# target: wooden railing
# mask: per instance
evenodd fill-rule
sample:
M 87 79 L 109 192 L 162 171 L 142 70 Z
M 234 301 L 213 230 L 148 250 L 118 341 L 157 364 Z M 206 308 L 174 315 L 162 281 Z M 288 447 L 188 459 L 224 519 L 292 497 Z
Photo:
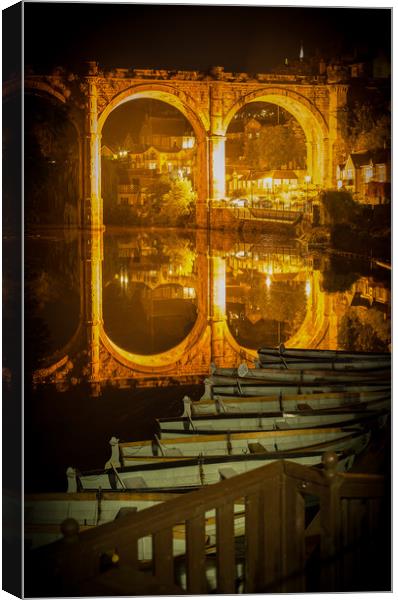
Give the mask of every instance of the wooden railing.
M 25 593 L 29 596 L 103 594 L 120 595 L 176 593 L 201 594 L 209 592 L 210 562 L 213 567 L 213 591 L 224 593 L 331 591 L 349 591 L 357 574 L 354 568 L 361 559 L 361 570 L 380 530 L 384 491 L 384 478 L 377 475 L 340 474 L 336 472 L 337 456 L 326 452 L 322 470 L 284 461 L 279 461 L 188 494 L 79 534 L 77 523 L 69 521 L 63 524 L 65 539 L 33 552 L 25 558 L 27 567 Z M 179 557 L 174 555 L 173 531 L 184 522 L 185 550 Z M 151 560 L 141 560 L 139 541 L 149 536 L 152 540 Z M 215 510 L 215 543 L 208 539 L 206 515 Z M 236 539 L 236 503 L 244 508 L 244 529 Z M 117 566 L 101 573 L 104 556 L 110 557 L 109 566 L 116 560 Z M 186 584 L 176 576 L 178 569 L 186 578 Z

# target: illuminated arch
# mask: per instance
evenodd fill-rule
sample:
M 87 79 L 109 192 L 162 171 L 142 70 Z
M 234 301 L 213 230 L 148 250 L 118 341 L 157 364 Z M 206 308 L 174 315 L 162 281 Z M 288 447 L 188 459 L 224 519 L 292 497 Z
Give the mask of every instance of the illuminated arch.
M 329 324 L 330 314 L 330 303 L 327 294 L 321 289 L 321 274 L 317 271 L 311 272 L 311 283 L 312 291 L 310 300 L 307 306 L 306 314 L 298 330 L 287 340 L 283 343 L 287 347 L 310 348 L 317 348 L 325 335 Z M 225 320 L 225 339 L 229 346 L 246 361 L 254 363 L 258 359 L 257 350 L 241 346 L 237 341 L 230 330 L 227 322 Z
M 197 220 L 204 220 L 207 213 L 208 186 L 207 181 L 207 132 L 210 128 L 209 117 L 202 111 L 193 98 L 185 92 L 181 92 L 172 86 L 165 84 L 138 84 L 124 90 L 115 96 L 105 107 L 98 116 L 98 133 L 101 137 L 102 128 L 111 112 L 126 102 L 136 99 L 152 99 L 162 101 L 172 106 L 182 113 L 192 127 L 197 141 L 197 170 L 198 174 L 196 187 L 197 195 L 197 202 L 196 206 Z M 101 174 L 101 147 L 98 143 L 97 170 L 100 190 Z
M 293 90 L 269 86 L 252 92 L 240 98 L 229 110 L 224 119 L 224 129 L 225 135 L 232 119 L 237 112 L 245 106 L 254 102 L 266 102 L 278 105 L 287 110 L 298 122 L 302 128 L 306 139 L 307 147 L 307 170 L 312 177 L 314 182 L 320 184 L 324 183 L 328 176 L 327 169 L 327 162 L 328 152 L 327 147 L 329 132 L 325 119 L 317 107 L 301 94 Z
M 198 317 L 193 328 L 187 336 L 175 347 L 160 353 L 151 355 L 142 355 L 130 352 L 122 348 L 113 342 L 101 326 L 100 337 L 102 342 L 110 354 L 123 365 L 135 371 L 145 374 L 157 374 L 166 373 L 173 370 L 178 363 L 188 355 L 195 347 L 199 347 L 201 341 L 205 335 L 208 327 L 207 319 L 203 313 L 199 310 Z
M 206 132 L 210 126 L 208 118 L 199 108 L 193 98 L 184 92 L 180 92 L 172 86 L 165 84 L 139 84 L 126 89 L 115 96 L 106 106 L 99 115 L 98 122 L 99 133 L 101 132 L 105 121 L 113 110 L 126 102 L 136 99 L 150 99 L 162 101 L 174 107 L 184 115 L 191 125 L 193 129 L 198 142 L 204 141 L 206 137 Z

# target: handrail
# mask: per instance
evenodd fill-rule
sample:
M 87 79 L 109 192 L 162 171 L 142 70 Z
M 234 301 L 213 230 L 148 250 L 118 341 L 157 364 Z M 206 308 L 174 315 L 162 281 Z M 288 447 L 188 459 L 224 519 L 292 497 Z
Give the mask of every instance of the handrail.
M 119 564 L 131 569 L 131 588 L 125 591 L 126 595 L 133 594 L 134 574 L 140 571 L 138 540 L 152 535 L 153 545 L 152 557 L 154 574 L 162 585 L 174 585 L 173 527 L 184 521 L 186 539 L 185 554 L 187 593 L 192 594 L 206 593 L 206 512 L 216 510 L 217 581 L 216 590 L 220 593 L 234 593 L 236 589 L 236 564 L 234 534 L 234 504 L 243 498 L 245 505 L 245 566 L 244 591 L 305 591 L 306 536 L 305 517 L 305 497 L 309 495 L 318 498 L 321 529 L 320 544 L 321 560 L 332 561 L 323 572 L 323 577 L 332 592 L 337 586 L 338 576 L 334 562 L 336 556 L 341 550 L 341 521 L 339 514 L 341 503 L 361 498 L 363 502 L 370 501 L 375 522 L 375 506 L 380 504 L 383 497 L 383 476 L 336 473 L 337 456 L 327 451 L 323 460 L 323 470 L 285 461 L 279 461 L 209 486 L 137 513 L 129 514 L 118 520 L 78 534 L 76 526 L 70 524 L 64 539 L 34 551 L 33 561 L 35 578 L 40 570 L 46 573 L 47 580 L 51 580 L 50 572 L 57 572 L 57 578 L 51 581 L 64 592 L 76 591 L 82 582 L 96 581 L 100 575 L 99 562 L 102 555 L 113 551 L 119 556 Z

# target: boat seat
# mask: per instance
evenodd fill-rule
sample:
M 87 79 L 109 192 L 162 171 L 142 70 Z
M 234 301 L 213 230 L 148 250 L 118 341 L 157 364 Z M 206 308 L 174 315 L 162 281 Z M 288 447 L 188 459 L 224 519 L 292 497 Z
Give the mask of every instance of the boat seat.
M 178 448 L 164 448 L 164 456 L 169 457 L 178 456 L 182 456 L 182 451 Z
M 123 480 L 125 485 L 127 489 L 135 489 L 144 488 L 148 487 L 145 481 L 142 477 L 130 477 L 132 478 L 127 478 Z
M 125 507 L 121 507 L 115 517 L 115 521 L 116 520 L 125 516 L 132 513 L 136 513 L 138 509 L 137 508 L 136 506 L 127 506 Z
M 266 453 L 267 451 L 265 447 L 260 443 L 256 442 L 257 443 L 249 443 L 248 446 L 250 453 L 256 454 L 257 453 Z
M 225 467 L 227 468 L 223 468 L 219 469 L 219 472 L 221 480 L 229 479 L 230 478 L 238 475 L 238 474 L 234 469 L 230 467 Z
M 312 410 L 311 406 L 309 404 L 305 403 L 298 403 L 297 405 L 297 409 L 300 410 Z
M 276 425 L 277 429 L 284 430 L 286 430 L 291 429 L 291 425 L 285 422 L 277 422 Z

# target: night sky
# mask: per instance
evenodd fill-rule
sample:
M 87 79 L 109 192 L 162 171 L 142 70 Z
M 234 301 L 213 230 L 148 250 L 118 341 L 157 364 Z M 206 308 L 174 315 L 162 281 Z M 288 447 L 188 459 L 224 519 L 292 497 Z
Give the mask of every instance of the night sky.
M 144 5 L 68 3 L 26 3 L 25 5 L 25 64 L 44 72 L 59 65 L 75 71 L 84 70 L 84 60 L 97 60 L 104 68 L 117 67 L 143 67 L 205 70 L 212 66 L 219 65 L 233 71 L 263 72 L 283 62 L 285 57 L 297 59 L 302 39 L 306 57 L 317 52 L 328 58 L 357 48 L 358 52 L 370 56 L 377 55 L 380 50 L 385 54 L 390 54 L 391 14 L 390 9 L 350 8 L 299 8 L 236 6 Z

